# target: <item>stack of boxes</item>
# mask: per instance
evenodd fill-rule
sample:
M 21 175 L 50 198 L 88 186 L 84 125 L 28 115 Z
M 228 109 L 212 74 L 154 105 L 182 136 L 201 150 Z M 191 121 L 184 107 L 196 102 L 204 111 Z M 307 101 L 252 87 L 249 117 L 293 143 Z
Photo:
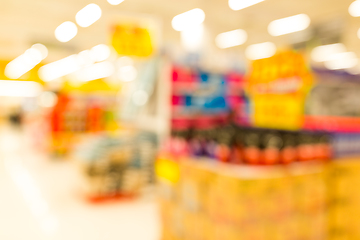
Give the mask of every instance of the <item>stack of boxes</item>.
M 159 178 L 161 192 L 171 193 L 166 198 L 164 194 L 160 195 L 164 228 L 163 239 L 191 239 L 215 240 L 250 239 L 255 240 L 272 239 L 276 240 L 289 239 L 326 239 L 326 203 L 325 170 L 323 165 L 311 163 L 301 163 L 301 169 L 289 166 L 269 167 L 232 167 L 219 163 L 204 161 L 195 161 L 187 160 L 179 162 L 180 178 L 171 184 L 164 178 Z

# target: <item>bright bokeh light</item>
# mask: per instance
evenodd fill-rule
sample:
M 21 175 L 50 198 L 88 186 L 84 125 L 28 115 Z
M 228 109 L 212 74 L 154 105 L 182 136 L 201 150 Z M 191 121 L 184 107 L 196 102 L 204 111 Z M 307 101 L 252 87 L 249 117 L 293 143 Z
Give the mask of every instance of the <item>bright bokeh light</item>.
M 98 20 L 99 20 L 102 14 L 102 11 L 100 7 L 96 4 L 94 3 L 90 3 L 92 4 L 89 4 L 79 11 L 76 15 L 76 22 L 79 26 L 84 27 L 88 27 L 94 23 Z
M 0 96 L 15 97 L 34 97 L 38 96 L 41 92 L 42 90 L 42 86 L 38 83 L 31 81 L 24 81 L 4 80 L 0 80 Z
M 172 27 L 177 31 L 182 31 L 187 29 L 192 28 L 203 23 L 205 19 L 205 14 L 203 10 L 198 8 L 196 8 L 189 11 L 183 13 L 176 16 L 172 19 Z
M 52 63 L 48 64 L 44 66 L 39 69 L 39 75 L 42 80 L 46 82 L 52 81 L 73 73 L 78 71 L 84 76 L 85 72 L 95 73 L 93 78 L 88 76 L 78 78 L 86 79 L 82 81 L 88 81 L 101 78 L 108 77 L 104 66 L 108 66 L 108 73 L 110 68 L 109 66 L 109 62 L 107 62 L 102 65 L 95 64 L 93 63 L 103 61 L 109 58 L 111 54 L 111 50 L 106 44 L 97 45 L 90 50 L 85 50 L 77 54 L 74 54 L 70 56 Z M 111 68 L 114 68 L 113 64 L 111 62 Z M 101 66 L 103 68 L 101 71 Z
M 111 55 L 111 51 L 109 47 L 110 46 L 108 46 L 104 44 L 100 44 L 95 46 L 90 50 L 90 55 L 92 59 L 96 62 L 99 62 L 107 60 L 110 56 Z
M 331 44 L 327 45 L 319 46 L 313 49 L 311 53 L 312 60 L 316 62 L 323 62 L 331 60 L 333 55 L 341 53 L 346 52 L 346 50 L 345 46 L 341 43 L 337 43 L 335 44 Z
M 360 27 L 357 32 L 357 36 L 360 40 Z
M 39 75 L 40 77 L 43 81 L 48 82 L 62 77 L 66 75 L 74 72 L 80 69 L 81 67 L 79 64 L 78 56 L 75 54 L 68 57 L 62 59 L 43 66 L 39 69 Z
M 39 106 L 43 107 L 48 108 L 54 107 L 56 104 L 58 99 L 57 95 L 53 92 L 49 91 L 44 91 L 46 92 L 41 93 L 38 98 L 38 102 Z
M 146 104 L 148 100 L 149 97 L 147 92 L 143 90 L 139 90 L 135 91 L 132 97 L 132 100 L 134 104 L 138 106 L 142 106 Z
M 103 78 L 105 78 L 109 77 L 114 74 L 115 70 L 114 64 L 108 61 L 104 61 L 106 62 L 97 63 L 90 65 L 79 70 L 70 75 L 69 78 L 74 80 L 77 81 L 85 82 Z
M 196 25 L 190 28 L 184 29 L 186 30 L 181 31 L 181 42 L 183 47 L 188 51 L 195 51 L 201 48 L 201 47 L 203 43 L 204 32 L 204 28 L 203 24 L 199 24 L 201 25 Z
M 216 44 L 218 47 L 223 49 L 241 45 L 245 43 L 247 39 L 247 32 L 241 29 L 231 31 L 222 33 L 217 36 L 215 40 Z
M 268 27 L 268 32 L 273 36 L 278 36 L 296 32 L 304 30 L 309 27 L 311 21 L 309 17 L 305 14 L 300 14 L 281 19 L 276 20 L 271 22 Z
M 263 43 L 254 44 L 249 46 L 248 46 L 245 53 L 247 58 L 251 60 L 255 60 L 259 59 L 268 58 L 272 56 L 276 53 L 276 47 L 274 43 L 270 42 L 265 42 Z
M 121 68 L 121 67 L 133 65 L 134 64 L 133 60 L 130 57 L 124 56 L 122 57 L 121 57 L 116 61 L 117 67 Z
M 124 82 L 129 82 L 135 80 L 137 76 L 137 71 L 135 67 L 131 65 L 127 66 L 119 67 L 117 75 L 120 80 Z
M 358 63 L 357 65 L 351 68 L 345 70 L 347 71 L 347 72 L 353 75 L 359 75 L 360 73 L 360 66 Z
M 118 5 L 124 1 L 125 0 L 107 0 L 109 4 L 114 5 Z
M 326 67 L 331 70 L 334 70 L 347 69 L 355 67 L 358 63 L 359 61 L 355 53 L 351 52 L 346 52 L 342 53 L 334 54 L 331 59 L 331 60 L 325 62 L 325 67 Z
M 265 0 L 229 0 L 228 3 L 230 8 L 235 11 L 243 9 L 251 6 L 264 1 Z
M 41 54 L 41 58 L 44 59 L 48 56 L 48 50 L 46 46 L 42 44 L 38 43 L 36 44 L 35 44 L 30 48 L 38 50 Z
M 63 42 L 67 42 L 74 38 L 77 34 L 78 30 L 76 24 L 70 21 L 66 21 L 57 27 L 55 31 L 55 36 L 58 41 Z
M 95 62 L 92 58 L 91 51 L 89 50 L 85 50 L 77 54 L 77 61 L 79 66 L 85 66 L 93 64 Z
M 38 64 L 45 58 L 47 57 L 48 50 L 47 49 L 44 45 L 40 44 L 36 44 L 31 47 L 31 48 L 27 50 L 21 55 L 9 63 L 7 65 L 5 69 L 5 76 L 11 79 L 17 79 L 32 69 Z
M 358 0 L 354 1 L 349 7 L 348 10 L 350 15 L 354 17 L 359 17 L 360 15 L 360 1 Z

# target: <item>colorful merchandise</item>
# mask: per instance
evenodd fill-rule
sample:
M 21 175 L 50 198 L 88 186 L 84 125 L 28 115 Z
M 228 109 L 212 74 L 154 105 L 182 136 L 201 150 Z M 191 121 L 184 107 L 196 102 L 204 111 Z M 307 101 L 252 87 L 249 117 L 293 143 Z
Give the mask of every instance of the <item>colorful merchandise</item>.
M 332 139 L 335 138 L 336 148 L 337 152 L 341 151 L 341 143 L 339 139 L 340 135 L 332 135 L 324 133 L 280 131 L 250 128 L 243 128 L 236 126 L 228 125 L 215 127 L 210 124 L 202 124 L 189 129 L 186 121 L 173 123 L 176 128 L 172 131 L 172 136 L 168 142 L 165 150 L 175 156 L 204 157 L 217 161 L 236 164 L 261 165 L 269 165 L 286 164 L 299 161 L 304 161 L 319 160 L 323 161 L 330 160 L 333 155 Z
M 55 155 L 62 155 L 68 152 L 79 135 L 87 133 L 93 133 L 117 130 L 116 107 L 116 95 L 78 94 L 59 94 L 58 101 L 51 114 L 50 119 L 53 151 Z
M 163 239 L 194 239 L 229 240 L 242 239 L 246 240 L 281 239 L 326 239 L 327 232 L 326 225 L 326 203 L 325 180 L 325 166 L 312 163 L 303 163 L 299 166 L 276 167 L 272 168 L 266 167 L 239 167 L 235 168 L 207 161 L 195 161 L 182 159 L 185 161 L 178 162 L 180 169 L 180 178 L 176 181 L 168 181 L 165 175 L 159 176 L 159 187 L 162 217 L 163 221 Z
M 243 75 L 238 73 L 218 74 L 197 70 L 197 69 L 174 66 L 172 74 L 172 117 L 173 121 L 183 120 L 184 119 L 190 121 L 201 118 L 214 118 L 214 120 L 221 122 L 227 119 L 225 118 L 231 111 L 236 112 L 236 115 L 245 116 L 244 112 L 246 111 L 246 99 L 243 92 L 244 84 Z M 203 123 L 198 123 L 199 125 Z
M 81 174 L 83 177 L 83 189 L 89 200 L 97 201 L 104 200 L 111 198 L 132 197 L 137 196 L 146 185 L 154 182 L 154 176 L 153 172 L 157 146 L 156 134 L 146 132 L 124 133 L 117 137 L 105 135 L 90 135 L 77 147 L 73 156 L 81 166 Z

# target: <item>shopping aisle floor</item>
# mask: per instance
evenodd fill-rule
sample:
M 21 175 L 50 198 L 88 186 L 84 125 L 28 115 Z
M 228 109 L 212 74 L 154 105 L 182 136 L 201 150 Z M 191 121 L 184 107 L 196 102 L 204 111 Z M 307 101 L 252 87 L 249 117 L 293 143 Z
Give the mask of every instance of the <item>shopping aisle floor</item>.
M 54 162 L 47 159 L 45 155 L 36 152 L 31 146 L 31 139 L 20 132 L 9 128 L 0 129 L 0 236 L 1 240 L 41 240 L 45 239 L 58 240 L 111 240 L 115 239 L 128 240 L 159 240 L 160 225 L 157 206 L 154 199 L 149 198 L 138 200 L 134 202 L 119 202 L 96 204 L 87 203 L 84 199 L 77 184 L 78 173 L 76 168 L 71 162 Z

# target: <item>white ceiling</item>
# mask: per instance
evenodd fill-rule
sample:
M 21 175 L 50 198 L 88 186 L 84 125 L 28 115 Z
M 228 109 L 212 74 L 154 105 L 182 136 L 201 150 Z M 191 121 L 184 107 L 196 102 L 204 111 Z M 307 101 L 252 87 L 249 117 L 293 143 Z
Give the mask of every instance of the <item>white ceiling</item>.
M 135 14 L 140 16 L 144 14 L 154 16 L 161 24 L 164 42 L 179 42 L 180 34 L 171 28 L 171 19 L 176 15 L 196 7 L 202 8 L 206 14 L 205 24 L 211 44 L 218 33 L 239 28 L 245 29 L 250 37 L 245 45 L 223 51 L 243 51 L 246 46 L 253 43 L 268 41 L 274 41 L 278 46 L 287 45 L 297 34 L 280 37 L 271 37 L 267 31 L 267 25 L 273 20 L 301 13 L 305 13 L 309 15 L 312 21 L 312 26 L 328 23 L 332 26 L 341 22 L 342 40 L 350 50 L 354 51 L 360 56 L 359 40 L 355 34 L 360 26 L 360 18 L 354 18 L 349 15 L 347 9 L 353 0 L 268 0 L 243 10 L 233 11 L 228 7 L 227 0 L 126 0 L 118 6 L 112 6 L 105 0 L 0 0 L 0 57 L 10 59 L 22 53 L 34 43 L 39 42 L 48 46 L 50 50 L 48 62 L 88 48 L 100 43 L 108 43 L 109 29 L 116 19 L 122 16 Z M 75 21 L 75 14 L 86 5 L 93 2 L 98 4 L 103 9 L 103 16 L 99 21 L 87 28 L 81 28 L 77 36 L 68 43 L 59 43 L 54 36 L 54 31 L 57 26 L 66 20 Z

